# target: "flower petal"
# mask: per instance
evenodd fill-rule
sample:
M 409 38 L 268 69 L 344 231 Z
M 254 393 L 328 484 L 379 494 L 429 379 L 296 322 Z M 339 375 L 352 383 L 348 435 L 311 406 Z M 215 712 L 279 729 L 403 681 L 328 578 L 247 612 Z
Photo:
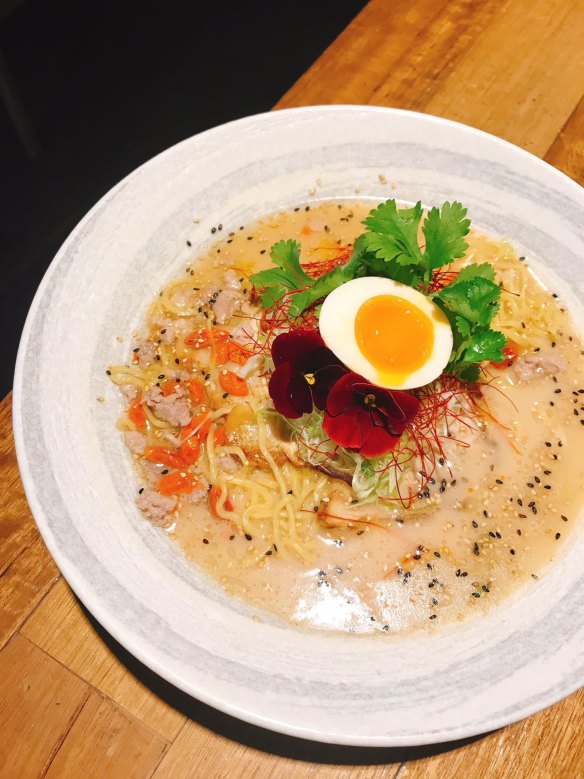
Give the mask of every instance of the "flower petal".
M 292 362 L 284 362 L 271 375 L 268 386 L 270 396 L 277 411 L 288 418 L 295 419 L 300 417 L 305 413 L 309 413 L 313 407 L 310 387 L 303 374 L 297 370 Z
M 302 361 L 305 375 L 307 372 L 314 376 L 315 382 L 311 385 L 311 389 L 314 403 L 317 408 L 321 410 L 325 410 L 328 394 L 333 386 L 347 371 L 331 350 L 325 347 L 321 347 L 313 350 L 306 356 L 306 360 Z
M 318 331 L 309 330 L 300 328 L 279 335 L 275 338 L 272 347 L 272 359 L 277 367 L 285 362 L 289 361 L 295 363 L 305 357 L 307 353 L 314 349 L 324 346 L 324 342 Z
M 371 425 L 358 452 L 364 457 L 369 458 L 373 458 L 381 456 L 396 448 L 401 436 L 394 436 L 383 427 Z
M 373 395 L 375 399 L 375 408 L 371 410 L 374 416 L 383 418 L 377 423 L 382 425 L 393 435 L 399 437 L 416 415 L 420 406 L 419 399 L 407 392 L 396 390 L 389 390 L 375 386 L 367 382 L 362 383 L 354 382 L 352 391 L 364 398 L 367 395 Z
M 353 391 L 353 385 L 362 383 L 367 384 L 366 380 L 358 374 L 352 373 L 347 373 L 337 381 L 331 390 L 327 398 L 326 409 L 331 416 L 336 416 L 353 407 L 361 404 L 357 404 Z
M 390 391 L 373 385 L 357 374 L 350 373 L 341 377 L 334 385 L 328 395 L 323 425 L 325 431 L 334 442 L 348 449 L 352 449 L 369 458 L 381 456 L 395 449 L 401 436 L 418 411 L 421 402 L 409 393 L 398 391 Z
M 323 421 L 323 429 L 333 442 L 347 449 L 359 450 L 363 442 L 362 425 L 360 424 L 361 410 L 353 408 L 343 413 L 333 416 L 325 410 Z

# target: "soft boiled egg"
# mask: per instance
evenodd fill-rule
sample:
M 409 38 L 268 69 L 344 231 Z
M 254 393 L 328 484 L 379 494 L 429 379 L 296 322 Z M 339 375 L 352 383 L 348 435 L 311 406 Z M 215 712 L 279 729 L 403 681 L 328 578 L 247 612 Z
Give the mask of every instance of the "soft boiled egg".
M 352 371 L 358 373 L 375 385 L 390 389 L 407 389 L 424 386 L 438 377 L 450 359 L 453 343 L 452 329 L 445 314 L 428 298 L 413 288 L 390 279 L 378 277 L 363 277 L 346 282 L 331 292 L 325 299 L 320 312 L 319 327 L 322 338 L 334 354 Z

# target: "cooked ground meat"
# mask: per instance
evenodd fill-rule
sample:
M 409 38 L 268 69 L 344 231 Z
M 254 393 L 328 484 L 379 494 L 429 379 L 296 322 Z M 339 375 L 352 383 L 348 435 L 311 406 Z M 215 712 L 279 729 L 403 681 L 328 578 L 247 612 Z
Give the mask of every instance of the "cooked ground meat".
M 132 453 L 137 454 L 143 454 L 147 439 L 145 435 L 139 432 L 131 431 L 125 431 L 124 434 L 125 443 Z
M 517 375 L 520 380 L 529 380 L 535 377 L 542 376 L 554 375 L 565 368 L 565 361 L 559 356 L 550 353 L 542 354 L 539 353 L 535 354 L 529 354 L 521 356 L 516 362 L 514 368 Z
M 158 526 L 163 526 L 169 523 L 169 515 L 174 510 L 177 501 L 175 497 L 162 495 L 152 490 L 146 490 L 137 498 L 136 503 L 138 507 L 150 520 L 154 524 Z
M 163 395 L 159 387 L 154 387 L 146 392 L 144 396 L 144 400 L 148 406 L 159 419 L 166 421 L 175 426 L 184 426 L 189 423 L 192 415 L 187 395 L 187 391 L 181 384 L 177 384 L 173 392 L 168 396 Z

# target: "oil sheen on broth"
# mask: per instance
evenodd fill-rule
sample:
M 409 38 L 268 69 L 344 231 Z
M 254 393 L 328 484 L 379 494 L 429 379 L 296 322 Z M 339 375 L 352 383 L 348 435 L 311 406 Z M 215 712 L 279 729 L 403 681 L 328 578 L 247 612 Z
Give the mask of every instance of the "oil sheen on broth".
M 584 382 L 581 339 L 553 289 L 546 289 L 531 271 L 528 258 L 518 258 L 509 244 L 472 232 L 465 261 L 492 262 L 503 285 L 502 306 L 493 325 L 518 344 L 522 352 L 515 364 L 501 370 L 489 369 L 483 392 L 491 416 L 469 429 L 463 424 L 451 431 L 452 441 L 446 443 L 446 459 L 440 458 L 429 484 L 409 509 L 397 504 L 379 507 L 370 504 L 358 515 L 364 522 L 316 521 L 307 561 L 284 549 L 264 549 L 261 539 L 239 531 L 232 522 L 213 518 L 205 502 L 180 497 L 165 530 L 180 544 L 188 558 L 235 597 L 241 598 L 258 610 L 271 612 L 299 626 L 363 633 L 429 629 L 485 612 L 541 573 L 549 563 L 561 564 L 564 544 L 583 504 Z M 227 271 L 235 269 L 248 299 L 224 324 L 231 331 L 254 313 L 244 281 L 252 273 L 271 264 L 268 250 L 277 240 L 294 238 L 302 243 L 302 261 L 331 258 L 355 239 L 372 204 L 364 201 L 352 203 L 328 202 L 279 213 L 227 233 L 200 258 L 194 257 L 184 276 L 195 300 Z M 150 315 L 150 326 L 139 343 L 159 344 L 169 323 L 181 319 L 189 325 L 181 328 L 177 341 L 190 329 L 205 327 L 204 306 L 195 308 L 193 317 L 181 317 L 181 298 L 177 298 L 177 313 Z M 152 466 L 136 453 L 140 490 L 152 485 Z M 328 478 L 329 495 L 337 486 L 335 501 L 349 503 L 352 497 L 346 484 Z M 514 294 L 524 300 L 520 321 L 508 303 Z M 182 368 L 184 347 L 177 347 L 175 362 Z M 152 434 L 157 440 L 167 433 L 156 429 Z M 372 526 L 366 520 L 382 518 Z

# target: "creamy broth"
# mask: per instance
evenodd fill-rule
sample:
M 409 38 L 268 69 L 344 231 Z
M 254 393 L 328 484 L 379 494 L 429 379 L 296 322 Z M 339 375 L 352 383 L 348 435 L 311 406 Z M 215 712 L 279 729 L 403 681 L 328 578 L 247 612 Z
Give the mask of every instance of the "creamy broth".
M 469 427 L 455 425 L 427 485 L 409 508 L 397 503 L 363 506 L 352 524 L 320 517 L 320 499 L 314 515 L 298 532 L 311 534 L 300 540 L 308 551 L 305 559 L 261 532 L 250 534 L 233 522 L 212 516 L 205 502 L 180 495 L 165 524 L 166 530 L 182 547 L 187 557 L 235 597 L 301 626 L 363 633 L 378 632 L 392 633 L 454 622 L 488 610 L 540 574 L 550 562 L 561 563 L 562 549 L 583 504 L 584 377 L 581 340 L 562 305 L 528 268 L 529 260 L 517 258 L 509 245 L 472 232 L 465 261 L 492 262 L 504 287 L 501 310 L 493 324 L 519 345 L 523 353 L 515 365 L 501 369 L 489 368 L 482 388 L 488 414 Z M 185 332 L 207 325 L 213 310 L 198 298 L 226 272 L 236 268 L 243 307 L 219 326 L 232 330 L 257 316 L 248 275 L 271 264 L 269 250 L 276 240 L 294 238 L 302 243 L 304 262 L 332 259 L 354 241 L 371 206 L 370 202 L 316 204 L 273 215 L 250 227 L 244 226 L 226 234 L 201 258 L 194 257 L 180 283 L 188 281 L 189 297 L 170 297 L 173 309 L 161 317 L 159 301 L 150 310 L 150 330 L 144 334 L 147 344 L 166 344 L 165 358 L 153 367 L 167 382 L 174 367 L 202 378 L 218 407 L 227 400 L 216 380 L 183 346 Z M 170 469 L 148 463 L 136 452 L 141 490 L 152 488 L 153 480 Z M 347 486 L 324 476 L 316 494 L 327 502 L 336 489 L 348 505 L 352 499 Z M 149 412 L 148 445 L 167 445 L 178 425 L 155 427 Z M 238 454 L 231 448 L 228 453 L 233 470 L 233 502 L 236 510 L 245 511 L 245 501 L 237 496 Z M 515 293 L 525 302 L 523 319 L 514 322 L 509 302 Z M 185 323 L 174 342 L 167 335 L 175 320 Z M 138 428 L 125 418 L 120 428 L 132 432 Z M 115 381 L 129 386 L 113 368 Z

